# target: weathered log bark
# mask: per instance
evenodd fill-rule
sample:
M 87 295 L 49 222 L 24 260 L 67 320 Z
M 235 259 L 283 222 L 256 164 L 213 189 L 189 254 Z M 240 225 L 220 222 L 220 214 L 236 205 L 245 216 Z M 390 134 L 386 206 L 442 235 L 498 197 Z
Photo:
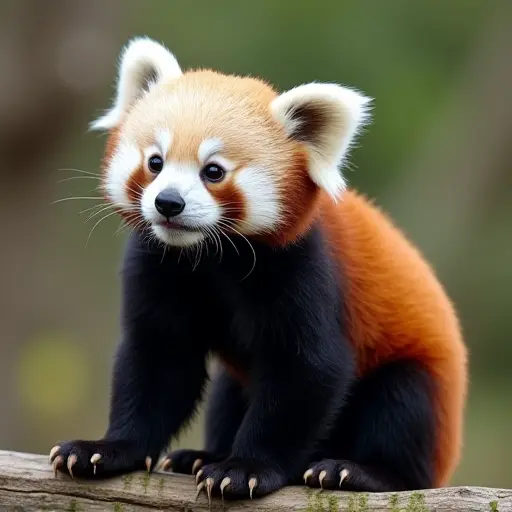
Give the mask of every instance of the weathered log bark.
M 72 479 L 63 474 L 55 477 L 46 456 L 0 451 L 0 510 L 32 511 L 41 510 L 64 511 L 103 511 L 124 512 L 158 510 L 193 512 L 216 510 L 268 512 L 300 511 L 307 512 L 334 512 L 338 511 L 437 512 L 465 511 L 500 512 L 512 511 L 512 490 L 472 487 L 457 487 L 415 492 L 373 494 L 319 491 L 289 487 L 267 498 L 250 501 L 226 502 L 214 499 L 210 507 L 205 495 L 200 495 L 196 502 L 196 487 L 192 476 L 155 473 L 151 475 L 141 472 L 107 480 L 90 481 Z

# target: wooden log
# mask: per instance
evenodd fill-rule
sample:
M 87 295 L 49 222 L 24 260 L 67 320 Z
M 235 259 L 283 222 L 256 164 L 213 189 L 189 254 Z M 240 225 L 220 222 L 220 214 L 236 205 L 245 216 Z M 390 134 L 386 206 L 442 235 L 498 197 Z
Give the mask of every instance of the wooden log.
M 44 510 L 73 512 L 92 511 L 131 512 L 163 510 L 179 512 L 219 511 L 242 512 L 246 511 L 265 512 L 334 512 L 338 511 L 359 512 L 379 511 L 394 512 L 446 512 L 459 511 L 512 512 L 512 490 L 474 487 L 456 487 L 414 492 L 369 494 L 310 490 L 302 487 L 288 487 L 266 498 L 234 502 L 224 502 L 214 499 L 210 507 L 205 495 L 201 494 L 196 501 L 196 487 L 192 476 L 171 474 L 138 472 L 106 480 L 87 480 L 73 479 L 60 473 L 56 478 L 46 456 L 6 451 L 0 451 L 0 511 L 40 511 Z

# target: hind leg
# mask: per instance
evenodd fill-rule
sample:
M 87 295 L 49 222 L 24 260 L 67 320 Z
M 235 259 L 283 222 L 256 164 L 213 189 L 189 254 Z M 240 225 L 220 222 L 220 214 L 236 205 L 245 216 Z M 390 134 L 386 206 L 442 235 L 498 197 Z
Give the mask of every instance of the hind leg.
M 212 381 L 211 393 L 207 403 L 206 412 L 206 436 L 205 450 L 176 450 L 167 455 L 163 463 L 165 469 L 172 468 L 175 473 L 196 474 L 203 465 L 222 461 L 230 452 L 233 441 L 246 411 L 247 403 L 243 389 L 224 369 L 220 368 Z
M 387 365 L 367 376 L 356 384 L 327 441 L 321 447 L 318 459 L 307 468 L 304 477 L 306 485 L 313 487 L 373 492 L 408 490 L 429 488 L 433 485 L 435 441 L 434 436 L 434 411 L 432 403 L 432 379 L 419 365 L 409 362 L 400 362 Z

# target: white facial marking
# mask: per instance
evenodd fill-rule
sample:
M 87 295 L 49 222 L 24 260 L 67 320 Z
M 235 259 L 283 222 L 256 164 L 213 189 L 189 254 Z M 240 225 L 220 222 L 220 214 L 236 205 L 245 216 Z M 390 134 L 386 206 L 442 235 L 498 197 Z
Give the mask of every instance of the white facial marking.
M 122 141 L 119 145 L 112 158 L 106 174 L 107 175 L 105 187 L 107 193 L 113 202 L 120 206 L 129 207 L 129 199 L 126 193 L 126 186 L 131 175 L 141 164 L 141 153 L 137 146 L 126 141 Z
M 199 169 L 197 165 L 171 161 L 165 165 L 163 169 L 146 189 L 141 200 L 141 208 L 144 218 L 152 223 L 152 228 L 156 236 L 166 244 L 178 246 L 185 246 L 195 244 L 204 238 L 203 232 L 187 232 L 165 228 L 157 223 L 165 220 L 155 207 L 155 199 L 160 192 L 168 188 L 173 188 L 181 195 L 186 204 L 183 212 L 172 220 L 177 223 L 193 228 L 209 227 L 217 221 L 221 214 L 219 206 L 204 186 L 199 174 Z
M 230 160 L 220 155 L 216 155 L 208 159 L 206 163 L 204 164 L 209 163 L 213 164 L 214 163 L 220 166 L 225 170 L 229 172 L 229 171 L 233 171 L 236 167 L 236 164 Z
M 280 216 L 280 204 L 278 192 L 275 186 L 275 182 L 268 170 L 260 168 L 248 167 L 236 172 L 236 183 L 244 195 L 248 211 L 245 219 L 239 223 L 243 233 L 249 235 L 269 231 L 277 226 Z
M 223 144 L 221 140 L 217 138 L 210 138 L 202 141 L 199 147 L 198 152 L 198 159 L 202 166 L 214 155 L 220 152 L 223 148 Z
M 157 133 L 156 140 L 161 152 L 163 159 L 165 160 L 171 147 L 172 141 L 172 135 L 169 130 L 161 130 Z
M 144 158 L 146 163 L 150 157 L 154 155 L 162 155 L 162 159 L 163 157 L 162 152 L 159 146 L 155 145 L 151 145 L 144 150 Z
M 176 247 L 183 247 L 192 246 L 198 243 L 206 237 L 202 232 L 182 232 L 175 230 L 171 230 L 159 225 L 153 225 L 152 229 L 157 238 L 168 245 Z
M 203 167 L 207 164 L 215 163 L 227 171 L 232 171 L 236 168 L 236 164 L 220 154 L 223 148 L 223 144 L 221 140 L 217 138 L 212 139 L 205 139 L 200 145 L 198 152 L 198 157 L 201 167 Z

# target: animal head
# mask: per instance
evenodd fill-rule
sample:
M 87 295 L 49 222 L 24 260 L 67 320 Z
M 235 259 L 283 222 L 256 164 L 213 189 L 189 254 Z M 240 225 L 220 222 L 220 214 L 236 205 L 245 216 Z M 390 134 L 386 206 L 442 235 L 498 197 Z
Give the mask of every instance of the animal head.
M 136 38 L 127 45 L 120 56 L 116 95 L 112 107 L 91 125 L 91 129 L 109 131 L 102 181 L 103 193 L 129 224 L 148 230 L 164 244 L 183 247 L 197 244 L 215 232 L 260 237 L 276 243 L 284 243 L 301 235 L 311 222 L 318 197 L 326 193 L 336 200 L 345 189 L 345 181 L 340 169 L 360 128 L 368 118 L 369 99 L 353 89 L 334 84 L 312 83 L 299 86 L 280 94 L 262 80 L 223 74 L 210 70 L 192 70 L 183 72 L 174 55 L 162 45 L 147 38 Z

